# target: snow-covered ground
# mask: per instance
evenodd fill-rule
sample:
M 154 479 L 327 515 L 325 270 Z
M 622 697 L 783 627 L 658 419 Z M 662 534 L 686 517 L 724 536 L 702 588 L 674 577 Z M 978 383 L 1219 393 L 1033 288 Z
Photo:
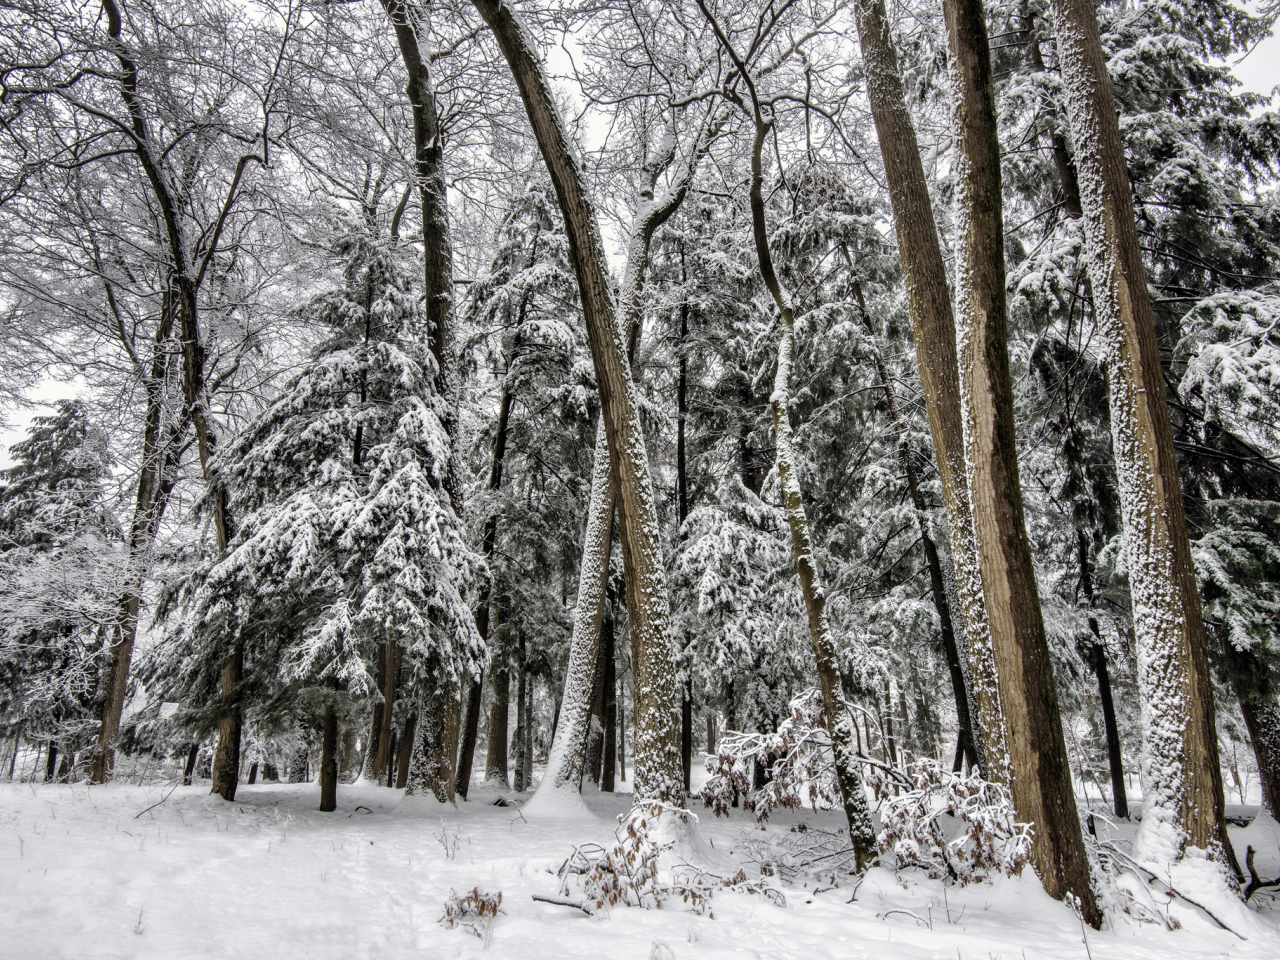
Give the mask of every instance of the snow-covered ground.
M 629 794 L 587 796 L 596 818 L 573 821 L 524 821 L 515 807 L 494 806 L 495 792 L 474 787 L 472 800 L 453 807 L 419 800 L 402 803 L 401 791 L 366 786 L 340 787 L 338 812 L 320 814 L 316 785 L 242 784 L 234 804 L 210 797 L 207 784 L 170 791 L 170 787 L 0 784 L 0 958 L 379 958 L 511 957 L 616 960 L 659 958 L 844 958 L 968 960 L 1171 960 L 1225 956 L 1275 960 L 1280 954 L 1279 912 L 1252 912 L 1243 941 L 1180 901 L 1166 904 L 1161 911 L 1181 924 L 1175 931 L 1109 910 L 1103 931 L 1084 931 L 1071 908 L 1047 898 L 1032 875 L 956 889 L 912 873 L 872 870 L 856 891 L 843 879 L 836 890 L 784 885 L 785 908 L 748 894 L 716 893 L 710 915 L 619 907 L 593 917 L 571 908 L 533 901 L 533 895 L 557 896 L 557 870 L 576 844 L 611 842 L 615 819 L 629 804 Z M 702 835 L 724 861 L 758 876 L 744 838 L 776 839 L 799 823 L 836 828 L 832 816 L 799 811 L 777 813 L 763 831 L 740 812 L 727 821 L 698 810 Z M 461 895 L 476 888 L 503 896 L 487 945 L 463 929 L 445 929 L 439 922 L 451 889 Z M 1280 874 L 1275 821 L 1265 820 L 1239 832 L 1238 846 L 1255 845 L 1260 873 Z

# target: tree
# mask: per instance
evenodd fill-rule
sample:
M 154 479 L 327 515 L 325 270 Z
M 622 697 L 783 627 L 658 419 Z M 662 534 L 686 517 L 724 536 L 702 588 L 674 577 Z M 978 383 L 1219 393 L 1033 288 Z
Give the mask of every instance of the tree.
M 1095 307 L 1106 353 L 1113 436 L 1140 663 L 1139 681 L 1144 707 L 1144 744 L 1147 769 L 1145 812 L 1137 851 L 1140 858 L 1163 863 L 1180 857 L 1189 845 L 1206 850 L 1239 873 L 1226 831 L 1212 689 L 1199 597 L 1195 581 L 1155 329 L 1138 239 L 1132 197 L 1111 87 L 1102 53 L 1096 16 L 1091 5 L 1055 0 L 1053 6 L 1070 128 L 1079 175 Z
M 680 794 L 678 715 L 675 704 L 674 664 L 671 659 L 665 574 L 662 567 L 653 491 L 623 330 L 619 326 L 593 207 L 579 175 L 579 162 L 552 99 L 538 52 L 529 47 L 530 34 L 514 9 L 488 0 L 476 0 L 475 6 L 492 31 L 512 71 L 557 194 L 577 278 L 601 400 L 604 430 L 616 479 L 636 688 L 635 785 L 637 796 L 675 802 Z
M 467 543 L 444 486 L 448 442 L 443 426 L 444 399 L 436 392 L 434 357 L 422 342 L 423 324 L 409 281 L 389 246 L 356 229 L 339 237 L 334 251 L 344 262 L 343 286 L 312 301 L 306 312 L 330 334 L 277 400 L 228 447 L 219 464 L 232 484 L 232 504 L 244 519 L 227 552 L 202 563 L 182 587 L 183 617 L 154 661 L 175 694 L 189 703 L 204 703 L 230 644 L 245 651 L 241 699 L 259 725 L 281 727 L 291 724 L 296 713 L 324 714 L 322 771 L 333 771 L 337 716 L 350 714 L 352 697 L 373 688 L 369 667 L 378 644 L 397 644 L 416 683 L 453 685 L 476 668 L 481 648 L 470 606 L 471 592 L 484 568 Z M 214 719 L 207 710 L 189 709 L 183 719 L 199 731 Z M 435 790 L 437 781 L 418 767 L 414 788 Z

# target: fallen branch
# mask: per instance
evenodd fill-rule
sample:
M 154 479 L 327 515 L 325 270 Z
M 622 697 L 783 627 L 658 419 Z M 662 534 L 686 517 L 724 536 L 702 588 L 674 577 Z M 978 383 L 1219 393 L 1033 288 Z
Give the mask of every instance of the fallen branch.
M 531 897 L 533 901 L 540 902 L 577 909 L 590 916 L 593 915 L 583 904 L 570 900 L 544 896 L 535 894 Z
M 175 782 L 173 787 L 170 790 L 163 798 L 142 811 L 133 818 L 138 819 L 144 814 L 164 803 L 172 794 L 176 789 L 179 783 Z
M 1280 887 L 1280 877 L 1270 880 L 1261 880 L 1254 865 L 1255 850 L 1251 845 L 1247 847 L 1246 864 L 1251 879 L 1244 892 L 1246 903 L 1257 891 L 1272 887 Z
M 1168 892 L 1200 910 L 1222 929 L 1232 933 L 1244 942 L 1249 939 L 1228 926 L 1202 904 L 1192 899 L 1155 873 L 1115 847 L 1111 844 L 1105 844 L 1111 854 L 1123 860 L 1133 869 L 1149 877 L 1148 883 L 1157 882 L 1166 888 Z

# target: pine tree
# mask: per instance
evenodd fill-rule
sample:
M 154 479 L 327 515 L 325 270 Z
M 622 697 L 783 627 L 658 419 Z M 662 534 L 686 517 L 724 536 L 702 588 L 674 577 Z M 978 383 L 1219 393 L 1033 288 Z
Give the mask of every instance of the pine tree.
M 403 269 L 388 245 L 357 231 L 340 238 L 334 252 L 345 261 L 342 287 L 314 299 L 303 312 L 328 334 L 304 369 L 222 455 L 220 471 L 232 488 L 232 503 L 243 520 L 225 556 L 204 561 L 182 587 L 183 616 L 156 662 L 189 704 L 210 703 L 229 648 L 244 650 L 244 677 L 234 694 L 253 720 L 264 726 L 287 726 L 298 709 L 310 716 L 350 715 L 355 697 L 374 691 L 370 668 L 379 644 L 397 643 L 415 684 L 460 680 L 476 671 L 481 650 L 469 602 L 485 573 L 449 503 L 445 482 L 450 445 L 442 426 L 442 397 L 436 392 L 434 358 L 424 343 L 422 317 Z M 191 705 L 184 720 L 197 731 L 207 730 L 215 714 Z
M 80 400 L 63 400 L 52 415 L 34 417 L 26 438 L 9 448 L 14 464 L 0 472 L 0 647 L 0 714 L 9 726 L 21 723 L 24 737 L 58 748 L 69 758 L 88 744 L 95 731 L 94 710 L 104 649 L 99 624 L 108 622 L 122 576 L 122 534 L 106 502 L 104 484 L 111 478 L 106 436 L 91 423 L 87 406 Z

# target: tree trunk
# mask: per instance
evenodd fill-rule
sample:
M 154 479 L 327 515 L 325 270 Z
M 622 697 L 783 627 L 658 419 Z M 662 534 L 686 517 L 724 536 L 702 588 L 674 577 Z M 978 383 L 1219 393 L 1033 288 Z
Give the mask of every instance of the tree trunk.
M 592 703 L 586 740 L 584 745 L 583 780 L 588 781 L 599 787 L 601 780 L 601 764 L 603 751 L 604 729 L 605 678 L 607 673 L 606 658 L 606 647 L 612 647 L 613 625 L 606 606 L 606 614 L 602 626 L 597 658 L 595 666 Z
M 347 724 L 342 727 L 340 739 L 340 755 L 339 778 L 341 783 L 348 784 L 353 783 L 357 776 L 357 732 L 354 726 Z
M 288 780 L 289 784 L 302 784 L 309 781 L 309 760 L 310 756 L 309 731 L 300 732 L 299 739 L 289 760 Z
M 467 698 L 467 704 L 461 739 L 461 744 L 455 784 L 455 794 L 466 800 L 471 778 L 471 770 L 474 763 L 475 748 L 478 737 L 479 719 L 483 686 L 483 672 L 471 682 Z
M 370 732 L 363 759 L 363 777 L 376 785 L 381 780 L 377 765 L 383 737 L 383 715 L 386 708 L 386 700 L 373 704 Z M 384 696 L 387 685 L 387 642 L 378 645 L 375 657 L 375 682 L 379 693 Z
M 184 412 L 167 430 L 163 424 L 165 401 L 164 387 L 174 313 L 171 296 L 164 296 L 154 341 L 149 378 L 143 383 L 146 400 L 142 456 L 128 546 L 130 577 L 119 601 L 117 618 L 109 628 L 114 639 L 99 713 L 100 725 L 98 739 L 90 764 L 89 779 L 90 783 L 106 783 L 111 777 L 114 754 L 114 743 L 119 731 L 136 637 L 142 585 L 146 570 L 145 557 L 151 547 L 177 477 L 179 443 L 191 419 Z
M 1253 697 L 1241 696 L 1239 700 L 1242 714 L 1254 748 L 1258 768 L 1263 808 L 1276 818 L 1280 813 L 1280 706 L 1272 702 L 1260 702 Z
M 796 466 L 790 417 L 790 392 L 795 344 L 795 315 L 789 295 L 783 288 L 775 272 L 768 243 L 764 198 L 763 149 L 773 123 L 763 117 L 752 86 L 755 126 L 755 135 L 751 158 L 750 204 L 752 215 L 754 242 L 761 275 L 780 313 L 777 371 L 770 403 L 774 427 L 779 478 L 797 566 L 824 705 L 824 717 L 832 745 L 835 767 L 858 871 L 864 870 L 875 854 L 876 840 L 853 742 L 848 709 L 843 701 L 834 643 L 825 611 L 826 592 L 816 565 Z M 749 85 L 751 81 L 742 63 L 738 66 Z
M 336 791 L 338 779 L 338 723 L 335 709 L 331 704 L 325 707 L 319 776 L 320 794 L 320 812 L 332 812 L 336 810 Z
M 1192 562 L 1157 340 L 1114 98 L 1102 50 L 1094 5 L 1086 0 L 1053 0 L 1052 5 L 1066 104 L 1080 182 L 1090 274 L 1109 387 L 1112 430 L 1132 596 L 1143 720 L 1144 754 L 1148 759 L 1143 820 L 1134 849 L 1139 860 L 1166 858 L 1165 850 L 1181 851 L 1190 846 L 1208 850 L 1239 877 L 1240 870 L 1227 835 L 1212 686 L 1203 621 Z
M 621 782 L 626 783 L 626 717 L 625 702 L 626 686 L 624 677 L 620 677 L 618 687 L 618 704 L 617 715 L 618 737 L 618 751 L 619 773 Z
M 617 683 L 614 638 L 614 632 L 611 619 L 610 626 L 602 638 L 602 645 L 604 649 L 603 710 L 604 739 L 601 784 L 601 791 L 611 793 L 615 791 L 617 752 Z
M 510 674 L 506 666 L 492 671 L 492 700 L 487 721 L 487 740 L 485 781 L 508 789 L 510 785 L 507 770 Z
M 1089 558 L 1088 538 L 1082 529 L 1077 529 L 1077 551 L 1081 589 L 1090 610 L 1088 623 L 1095 640 L 1090 646 L 1089 659 L 1099 685 L 1100 700 L 1103 712 L 1113 793 L 1113 807 L 1116 817 L 1128 819 L 1128 807 L 1120 740 L 1107 664 L 1106 649 L 1102 643 L 1098 621 L 1092 614 L 1095 599 L 1093 576 Z
M 394 786 L 397 790 L 406 788 L 417 723 L 417 713 L 412 711 L 406 719 L 401 738 L 399 750 L 397 754 L 397 767 Z
M 380 781 L 389 769 L 391 761 L 391 741 L 394 718 L 394 708 L 403 658 L 403 651 L 399 644 L 389 639 L 384 646 L 386 661 L 384 680 L 382 689 L 383 705 L 377 755 L 374 761 L 373 778 Z
M 536 675 L 530 672 L 526 677 L 527 688 L 526 695 L 524 721 L 524 738 L 523 757 L 525 790 L 533 790 L 534 738 L 533 728 L 534 698 Z
M 406 783 L 406 796 L 433 794 L 440 802 L 453 802 L 454 796 L 456 749 L 460 707 L 456 680 L 443 675 L 445 665 L 437 663 L 429 666 L 421 684 L 409 771 Z
M 234 800 L 239 774 L 242 725 L 242 713 L 235 695 L 236 688 L 242 676 L 243 662 L 243 646 L 236 642 L 231 658 L 224 666 L 222 673 L 223 718 L 219 730 L 219 739 L 212 770 L 212 793 L 216 793 L 229 802 Z
M 517 668 L 517 693 L 516 726 L 514 740 L 511 749 L 511 764 L 514 769 L 513 787 L 518 792 L 523 792 L 528 788 L 524 778 L 525 720 L 525 706 L 527 691 L 527 671 L 525 661 L 525 644 L 522 637 L 520 644 L 519 657 Z
M 249 775 L 246 782 L 250 785 L 255 785 L 259 768 L 259 761 L 255 761 L 251 763 Z
M 666 586 L 655 503 L 637 397 L 612 296 L 608 267 L 593 208 L 580 179 L 579 162 L 556 109 L 538 52 L 529 45 L 530 34 L 513 7 L 497 0 L 474 0 L 474 5 L 491 29 L 512 71 L 556 192 L 565 222 L 571 260 L 575 267 L 602 406 L 602 419 L 617 483 L 620 525 L 637 690 L 636 797 L 675 802 L 679 799 L 678 721 Z
M 1009 782 L 1019 820 L 1035 824 L 1032 856 L 1047 893 L 1056 898 L 1078 897 L 1086 921 L 1099 928 L 1102 917 L 1090 885 L 1088 860 L 1084 848 L 1023 511 L 1017 460 L 1012 384 L 1008 361 L 1000 158 L 986 21 L 981 0 L 944 0 L 951 51 L 960 169 L 957 181 L 957 333 L 966 462 L 990 632 L 994 649 L 1009 752 Z
M 974 746 L 986 777 L 1004 780 L 1007 752 L 994 653 L 992 648 L 965 469 L 955 328 L 945 265 L 916 137 L 882 0 L 856 0 L 855 8 L 867 82 L 867 92 L 877 132 L 891 200 L 921 380 L 948 518 L 974 703 L 971 720 L 977 724 Z
M 189 749 L 184 769 L 183 778 L 183 785 L 188 786 L 192 785 L 192 778 L 198 756 L 199 748 L 199 744 L 192 744 Z

